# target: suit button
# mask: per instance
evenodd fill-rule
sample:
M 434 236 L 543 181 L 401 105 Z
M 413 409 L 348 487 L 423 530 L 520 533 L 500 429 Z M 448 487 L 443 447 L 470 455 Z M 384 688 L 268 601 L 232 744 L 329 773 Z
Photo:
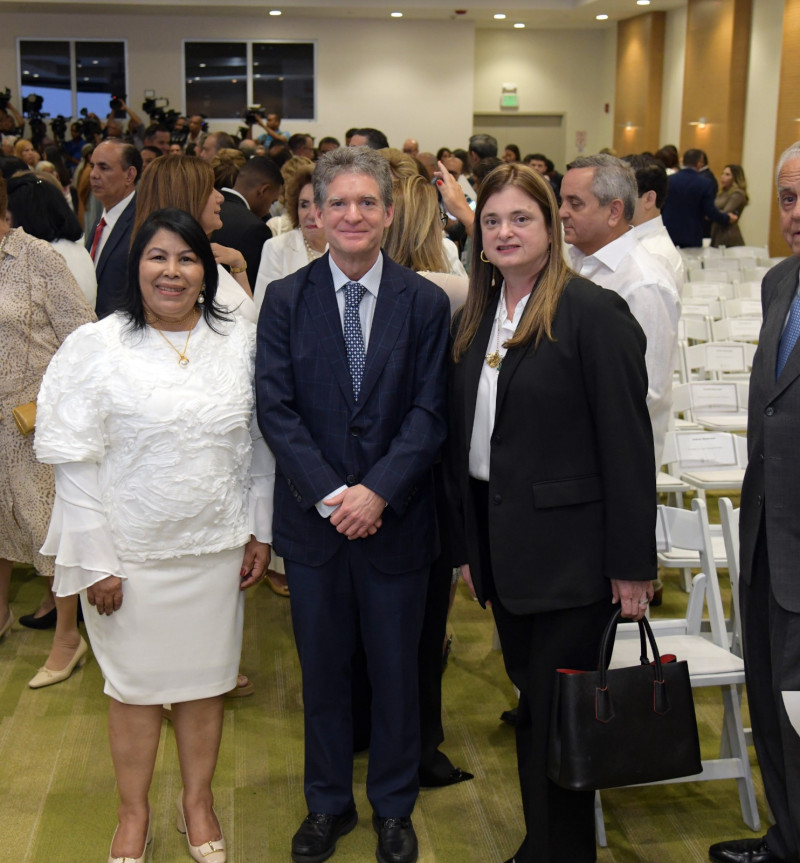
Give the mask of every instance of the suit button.
M 493 500 L 496 505 L 498 505 L 502 503 L 502 497 L 500 494 L 496 494 L 495 496 L 494 494 Z
M 361 434 L 361 429 L 358 427 L 355 427 L 351 428 L 350 432 L 353 437 L 359 437 Z
M 756 500 L 757 506 L 761 506 L 762 504 L 762 497 L 763 496 L 759 495 Z
M 349 486 L 354 486 L 358 481 L 356 476 L 351 474 L 346 476 L 346 484 Z
M 774 412 L 774 408 L 770 406 L 765 409 L 765 415 L 768 416 L 773 416 Z
M 760 462 L 764 462 L 764 455 L 765 454 L 761 453 L 759 455 L 759 460 Z

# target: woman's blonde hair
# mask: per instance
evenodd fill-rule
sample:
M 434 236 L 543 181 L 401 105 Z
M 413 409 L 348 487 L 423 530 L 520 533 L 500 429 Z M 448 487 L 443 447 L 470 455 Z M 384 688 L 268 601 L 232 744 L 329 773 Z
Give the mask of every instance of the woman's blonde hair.
M 398 149 L 389 147 L 376 151 L 386 159 L 389 165 L 393 180 L 399 180 L 416 176 L 420 176 L 420 164 L 411 156 Z
M 741 165 L 732 163 L 725 166 L 731 171 L 733 178 L 733 186 L 745 194 L 746 203 L 749 200 L 747 193 L 747 183 L 743 168 Z
M 501 164 L 487 175 L 481 184 L 476 206 L 469 293 L 459 320 L 453 348 L 454 361 L 458 362 L 472 342 L 489 304 L 497 301 L 503 278 L 501 271 L 483 259 L 484 250 L 481 226 L 481 214 L 490 197 L 509 187 L 518 188 L 540 207 L 550 238 L 549 257 L 537 279 L 535 287 L 527 303 L 514 336 L 504 344 L 509 348 L 524 346 L 532 341 L 538 346 L 543 336 L 553 341 L 552 327 L 561 295 L 572 272 L 564 261 L 561 226 L 556 199 L 550 186 L 538 172 L 522 164 Z
M 135 215 L 132 236 L 136 234 L 149 215 L 154 211 L 165 208 L 175 208 L 185 211 L 198 221 L 214 189 L 214 172 L 210 165 L 198 157 L 183 155 L 166 155 L 153 161 L 142 175 L 137 187 Z
M 293 176 L 291 180 L 286 186 L 285 196 L 287 212 L 291 220 L 293 228 L 299 227 L 299 196 L 303 188 L 308 184 L 312 184 L 313 170 L 313 166 L 302 168 Z
M 443 249 L 441 217 L 435 190 L 424 178 L 417 174 L 397 181 L 393 185 L 394 218 L 385 235 L 383 249 L 390 258 L 401 265 L 417 271 L 449 272 Z
M 215 179 L 215 188 L 220 189 L 224 187 L 232 188 L 235 182 L 239 171 L 246 162 L 247 158 L 241 151 L 231 148 L 222 148 L 217 153 L 211 163 Z

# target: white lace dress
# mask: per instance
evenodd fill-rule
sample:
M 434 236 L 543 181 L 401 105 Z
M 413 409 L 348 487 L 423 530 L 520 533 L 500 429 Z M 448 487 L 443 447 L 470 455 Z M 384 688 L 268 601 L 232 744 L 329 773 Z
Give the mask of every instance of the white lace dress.
M 238 589 L 243 547 L 251 535 L 270 543 L 274 461 L 254 422 L 253 364 L 255 345 L 255 326 L 240 319 L 214 325 L 223 331 L 216 334 L 201 318 L 192 332 L 187 348 L 188 366 L 180 367 L 176 353 L 155 329 L 129 334 L 124 316 L 116 314 L 80 328 L 67 339 L 50 364 L 39 393 L 35 447 L 38 459 L 56 466 L 56 502 L 43 552 L 56 556 L 55 585 L 58 595 L 81 593 L 88 633 L 106 682 L 105 692 L 124 703 L 147 704 L 178 702 L 223 694 L 235 685 L 240 654 L 243 617 L 243 593 Z M 100 616 L 86 601 L 85 588 L 111 574 L 123 577 L 123 606 L 111 616 Z M 168 333 L 167 338 L 182 348 L 187 334 Z

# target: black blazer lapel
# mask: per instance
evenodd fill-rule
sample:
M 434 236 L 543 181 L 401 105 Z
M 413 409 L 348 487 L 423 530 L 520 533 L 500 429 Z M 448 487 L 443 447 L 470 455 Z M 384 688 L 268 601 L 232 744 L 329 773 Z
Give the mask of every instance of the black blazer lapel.
M 344 397 L 351 406 L 355 405 L 353 393 L 352 381 L 347 360 L 341 318 L 326 253 L 312 265 L 303 292 L 303 297 L 316 328 L 321 351 L 326 355 Z M 308 339 L 313 334 L 304 334 Z
M 136 196 L 134 196 L 120 215 L 104 245 L 96 267 L 96 274 L 99 283 L 106 264 L 124 238 L 131 239 L 130 227 L 135 213 Z M 126 258 L 128 250 L 124 250 Z

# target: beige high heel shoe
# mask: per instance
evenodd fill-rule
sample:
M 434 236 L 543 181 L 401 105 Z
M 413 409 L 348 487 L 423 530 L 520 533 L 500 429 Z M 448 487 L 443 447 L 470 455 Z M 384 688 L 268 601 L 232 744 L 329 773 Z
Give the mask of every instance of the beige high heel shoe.
M 110 850 L 107 863 L 144 863 L 147 849 L 148 846 L 152 840 L 150 829 L 150 818 L 148 817 L 147 829 L 145 843 L 144 847 L 140 856 L 134 858 L 130 857 L 113 857 Z M 116 835 L 119 825 L 118 825 L 112 838 L 111 848 L 113 847 L 114 839 Z
M 54 671 L 45 666 L 41 667 L 29 683 L 30 688 L 35 689 L 44 687 L 61 682 L 69 678 L 75 669 L 80 667 L 85 663 L 88 652 L 88 646 L 85 640 L 81 636 L 79 645 L 75 653 L 70 661 L 64 669 Z
M 211 840 L 198 846 L 192 845 L 189 838 L 187 826 L 181 798 L 176 801 L 177 816 L 176 827 L 180 833 L 185 834 L 190 855 L 197 863 L 227 863 L 225 837 L 221 835 L 219 839 Z M 216 815 L 212 807 L 212 812 Z

